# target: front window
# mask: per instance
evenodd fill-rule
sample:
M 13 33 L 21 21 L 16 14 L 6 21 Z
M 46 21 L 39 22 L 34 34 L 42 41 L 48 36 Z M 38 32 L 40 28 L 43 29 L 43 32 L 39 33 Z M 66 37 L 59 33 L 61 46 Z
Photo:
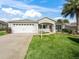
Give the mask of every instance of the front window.
M 43 25 L 43 29 L 46 29 L 47 27 L 47 25 Z
M 40 25 L 42 24 L 39 24 L 39 28 L 42 29 L 42 28 L 45 29 L 47 28 L 47 25 L 46 24 Z

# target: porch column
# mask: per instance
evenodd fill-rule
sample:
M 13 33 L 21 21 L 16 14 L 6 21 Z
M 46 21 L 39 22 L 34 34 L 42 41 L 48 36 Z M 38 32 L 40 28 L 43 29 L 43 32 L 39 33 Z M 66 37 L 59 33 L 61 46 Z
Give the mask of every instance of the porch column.
M 42 36 L 43 32 L 42 34 L 43 30 L 43 24 L 41 24 L 42 28 L 41 29 L 41 38 L 42 40 Z
M 49 25 L 47 25 L 47 29 L 49 29 Z
M 47 31 L 50 32 L 50 28 L 48 24 L 47 27 Z
M 56 31 L 56 26 L 57 25 L 53 24 L 52 29 L 53 29 L 53 33 L 57 32 Z

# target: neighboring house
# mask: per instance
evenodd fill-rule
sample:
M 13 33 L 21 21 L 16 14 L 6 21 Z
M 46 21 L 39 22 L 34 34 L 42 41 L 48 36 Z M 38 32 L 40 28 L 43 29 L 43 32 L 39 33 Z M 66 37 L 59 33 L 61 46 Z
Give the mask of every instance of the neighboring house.
M 6 29 L 8 24 L 5 22 L 0 20 L 0 30 L 2 30 Z
M 76 23 L 72 23 L 65 25 L 66 30 L 67 29 L 70 29 L 76 31 Z
M 55 33 L 56 31 L 56 30 L 55 26 L 56 28 L 55 21 L 47 17 L 46 17 L 44 18 L 43 18 L 37 21 L 29 20 L 28 19 L 22 20 L 16 20 L 8 22 L 8 27 L 10 27 L 12 31 L 12 33 L 33 33 L 46 32 L 50 32 Z
M 63 24 L 60 23 L 56 23 L 56 30 L 57 32 L 61 32 L 63 28 Z
M 66 22 L 65 24 L 60 23 L 56 23 L 56 30 L 57 32 L 61 32 L 63 28 L 64 30 L 66 26 Z

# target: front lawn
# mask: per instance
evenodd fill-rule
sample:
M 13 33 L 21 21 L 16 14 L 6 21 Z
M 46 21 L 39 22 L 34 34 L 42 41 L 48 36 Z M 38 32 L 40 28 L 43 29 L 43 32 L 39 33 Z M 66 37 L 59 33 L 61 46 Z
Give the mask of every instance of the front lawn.
M 53 34 L 51 35 L 44 35 L 42 40 L 41 38 L 40 40 L 40 36 L 34 36 L 32 41 L 29 47 L 27 55 L 26 54 L 25 59 L 79 59 L 79 43 L 72 40 L 69 38 L 72 38 L 72 36 L 68 34 Z
M 6 31 L 0 31 L 0 36 L 7 34 L 6 33 Z

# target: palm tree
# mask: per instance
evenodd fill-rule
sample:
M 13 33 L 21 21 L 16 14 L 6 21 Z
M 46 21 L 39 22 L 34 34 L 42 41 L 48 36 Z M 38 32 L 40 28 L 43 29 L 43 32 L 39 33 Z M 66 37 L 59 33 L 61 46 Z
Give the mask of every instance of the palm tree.
M 61 14 L 65 17 L 70 16 L 70 18 L 74 18 L 75 15 L 76 19 L 76 32 L 79 33 L 79 0 L 66 0 L 66 3 L 65 3 Z

